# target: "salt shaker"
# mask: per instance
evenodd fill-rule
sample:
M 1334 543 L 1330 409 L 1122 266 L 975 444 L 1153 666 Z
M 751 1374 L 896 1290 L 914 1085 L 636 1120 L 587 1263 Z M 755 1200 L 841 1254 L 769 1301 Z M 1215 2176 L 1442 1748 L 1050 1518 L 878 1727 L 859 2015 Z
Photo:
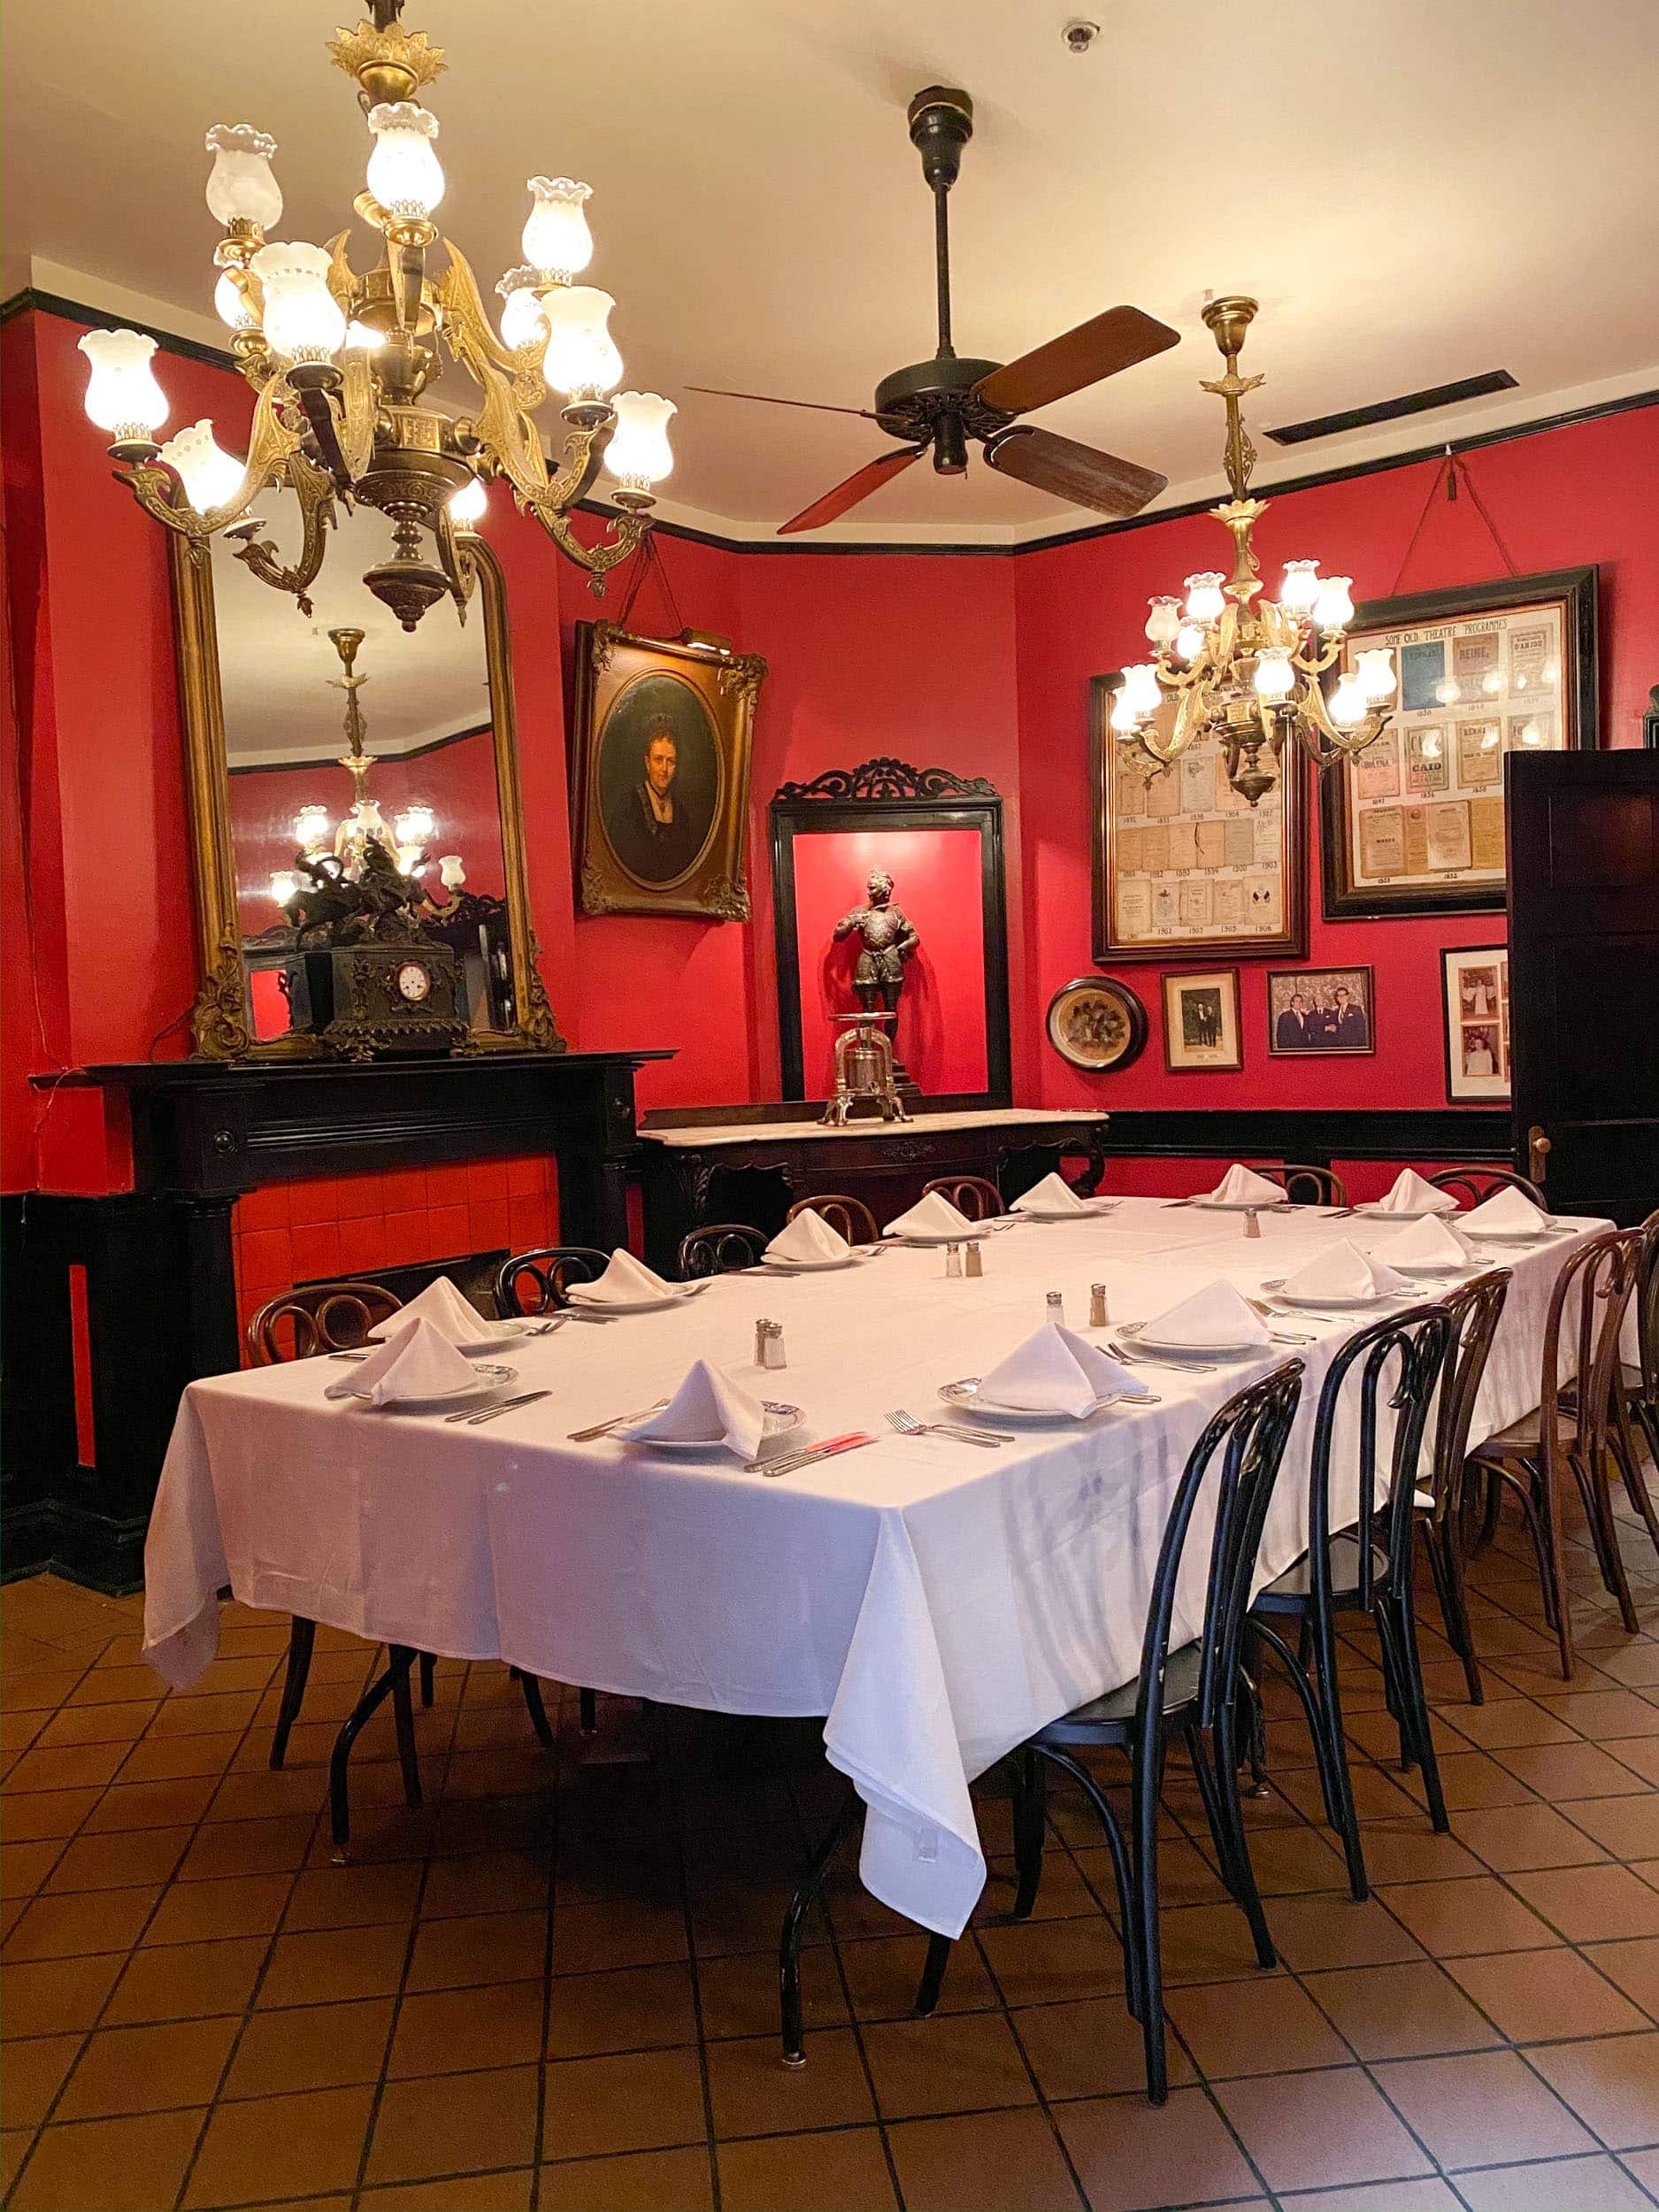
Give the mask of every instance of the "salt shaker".
M 948 1278 L 961 1278 L 963 1274 L 963 1261 L 960 1243 L 953 1241 L 947 1244 L 945 1258 L 945 1273 Z
M 772 1324 L 765 1318 L 757 1318 L 755 1325 L 754 1364 L 763 1368 L 767 1363 L 766 1351 L 768 1334 Z
M 1064 1314 L 1063 1294 L 1057 1291 L 1050 1291 L 1046 1295 L 1046 1318 L 1048 1322 L 1059 1326 L 1064 1326 Z
M 1105 1328 L 1110 1324 L 1105 1285 L 1096 1283 L 1090 1287 L 1089 1328 L 1096 1330 Z
M 761 1365 L 768 1369 L 780 1370 L 787 1367 L 782 1323 L 775 1321 L 764 1324 L 765 1333 Z
M 983 1256 L 980 1240 L 976 1239 L 968 1241 L 965 1256 L 965 1275 L 972 1279 L 982 1278 L 984 1274 Z
M 1246 1239 L 1259 1239 L 1261 1234 L 1257 1210 L 1253 1208 L 1246 1209 L 1243 1233 Z

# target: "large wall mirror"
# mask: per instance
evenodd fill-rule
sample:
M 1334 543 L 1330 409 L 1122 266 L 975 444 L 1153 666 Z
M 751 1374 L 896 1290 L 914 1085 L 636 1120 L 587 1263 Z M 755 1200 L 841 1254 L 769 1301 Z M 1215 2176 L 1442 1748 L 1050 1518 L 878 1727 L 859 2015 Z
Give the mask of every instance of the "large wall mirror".
M 459 540 L 472 590 L 464 623 L 453 601 L 432 606 L 411 633 L 364 586 L 362 573 L 385 557 L 385 518 L 360 511 L 341 515 L 307 611 L 255 577 L 222 535 L 197 552 L 174 539 L 174 591 L 195 830 L 204 982 L 195 1017 L 196 1049 L 210 1057 L 301 1056 L 320 1048 L 307 1029 L 296 958 L 303 949 L 288 903 L 311 858 L 334 855 L 349 868 L 365 836 L 380 838 L 422 887 L 421 933 L 453 951 L 465 1048 L 560 1045 L 535 970 L 526 884 L 504 588 L 497 564 L 482 539 Z M 272 497 L 273 536 L 300 526 Z

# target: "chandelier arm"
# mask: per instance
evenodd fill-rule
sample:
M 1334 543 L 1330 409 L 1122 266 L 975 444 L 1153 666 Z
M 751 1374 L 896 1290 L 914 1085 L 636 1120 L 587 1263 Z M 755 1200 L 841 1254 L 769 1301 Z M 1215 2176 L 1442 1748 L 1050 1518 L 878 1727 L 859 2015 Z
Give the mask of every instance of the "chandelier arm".
M 467 547 L 472 534 L 458 533 L 446 504 L 440 511 L 435 534 L 441 565 L 449 582 L 460 623 L 465 626 L 466 610 L 477 580 L 476 565 Z
M 255 538 L 259 524 L 250 521 L 231 534 L 242 539 L 234 554 L 260 581 L 296 597 L 301 612 L 309 618 L 312 610 L 307 589 L 321 569 L 326 546 L 326 532 L 334 522 L 334 489 L 329 476 L 296 450 L 287 458 L 282 472 L 296 495 L 302 515 L 302 539 L 299 555 L 292 565 L 284 565 L 273 541 Z
M 278 405 L 293 397 L 280 372 L 267 380 L 255 410 L 242 485 L 229 501 L 200 515 L 183 498 L 181 484 L 168 467 L 153 460 L 138 463 L 125 480 L 143 510 L 166 527 L 188 539 L 202 541 L 239 520 L 266 487 L 280 481 L 287 461 L 299 451 L 303 434 L 283 422 Z
M 480 385 L 485 381 L 469 356 L 485 359 L 516 380 L 526 378 L 526 365 L 520 356 L 503 344 L 490 322 L 473 270 L 461 251 L 447 237 L 441 239 L 448 256 L 448 266 L 434 286 L 434 296 L 445 316 L 445 334 L 454 357 Z M 547 388 L 537 373 L 536 380 L 544 397 Z
M 1323 687 L 1311 681 L 1304 687 L 1295 726 L 1298 736 L 1320 764 L 1327 764 L 1339 757 L 1353 757 L 1366 749 L 1387 727 L 1392 717 L 1386 713 L 1368 712 L 1364 721 L 1353 733 L 1340 732 L 1330 718 Z M 1312 730 L 1315 741 L 1310 747 L 1305 731 Z
M 538 507 L 532 510 L 549 536 L 571 559 L 590 573 L 590 588 L 596 596 L 602 595 L 605 577 L 635 551 L 649 527 L 649 518 L 641 514 L 619 514 L 613 519 L 605 538 L 593 546 L 584 546 L 563 513 L 546 511 Z

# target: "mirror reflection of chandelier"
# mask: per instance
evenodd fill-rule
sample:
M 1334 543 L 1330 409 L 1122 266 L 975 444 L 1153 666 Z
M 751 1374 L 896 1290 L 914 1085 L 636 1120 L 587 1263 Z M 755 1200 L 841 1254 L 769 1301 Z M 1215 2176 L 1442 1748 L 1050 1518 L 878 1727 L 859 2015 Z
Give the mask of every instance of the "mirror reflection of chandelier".
M 327 806 L 318 800 L 302 804 L 292 823 L 300 863 L 333 852 L 350 883 L 361 880 L 369 847 L 378 845 L 391 860 L 397 874 L 409 882 L 411 902 L 423 897 L 419 879 L 431 866 L 428 848 L 437 838 L 439 823 L 430 805 L 412 802 L 388 824 L 366 785 L 375 760 L 365 747 L 366 723 L 357 695 L 369 678 L 356 672 L 355 660 L 365 635 L 361 629 L 342 626 L 327 633 L 342 664 L 343 676 L 329 682 L 346 694 L 345 731 L 349 750 L 338 761 L 353 777 L 354 799 L 336 827 Z M 270 876 L 270 895 L 285 911 L 304 886 L 296 870 L 278 870 Z M 441 885 L 452 898 L 467 880 L 461 854 L 443 855 L 437 863 Z
M 1277 601 L 1256 602 L 1262 588 L 1251 532 L 1270 502 L 1249 497 L 1249 474 L 1257 457 L 1240 419 L 1240 400 L 1265 379 L 1239 375 L 1238 358 L 1258 303 L 1244 296 L 1208 301 L 1202 312 L 1226 364 L 1224 376 L 1202 387 L 1223 398 L 1228 420 L 1224 459 L 1233 499 L 1210 511 L 1233 540 L 1233 572 L 1204 572 L 1187 577 L 1185 603 L 1171 595 L 1153 597 L 1146 629 L 1156 659 L 1126 668 L 1110 719 L 1116 737 L 1138 752 L 1149 777 L 1168 767 L 1201 737 L 1212 736 L 1224 747 L 1229 781 L 1253 808 L 1276 780 L 1259 758 L 1264 746 L 1277 763 L 1292 737 L 1323 770 L 1372 743 L 1388 724 L 1387 703 L 1397 687 L 1392 655 L 1386 649 L 1361 651 L 1326 698 L 1320 678 L 1339 663 L 1354 611 L 1348 576 L 1318 574 L 1317 560 L 1288 561 Z M 1161 735 L 1154 720 L 1171 698 L 1177 703 L 1173 731 Z
M 306 614 L 337 500 L 380 510 L 393 525 L 393 553 L 363 579 L 410 631 L 435 601 L 451 595 L 463 614 L 473 581 L 465 538 L 486 509 L 486 483 L 499 477 L 570 559 L 591 572 L 593 588 L 641 541 L 656 487 L 673 467 L 666 426 L 676 408 L 656 393 L 618 391 L 624 363 L 607 327 L 611 296 L 578 281 L 594 250 L 584 208 L 590 188 L 568 178 L 531 177 L 523 265 L 500 280 L 500 332 L 490 324 L 472 270 L 430 219 L 445 190 L 436 117 L 415 98 L 446 66 L 442 50 L 400 25 L 403 0 L 369 0 L 373 19 L 329 42 L 331 59 L 356 81 L 372 144 L 355 212 L 381 234 L 381 265 L 361 277 L 350 268 L 344 230 L 326 245 L 265 241 L 284 205 L 271 165 L 276 142 L 246 124 L 209 130 L 208 208 L 222 227 L 214 301 L 242 373 L 258 394 L 245 464 L 222 449 L 205 419 L 157 444 L 170 407 L 150 365 L 157 341 L 130 329 L 89 331 L 80 342 L 91 367 L 85 403 L 143 509 L 204 558 L 212 534 L 230 532 L 238 558 L 267 585 L 295 594 Z M 286 566 L 250 510 L 262 491 L 279 485 L 296 494 L 304 527 L 298 557 Z M 584 547 L 567 519 L 605 467 L 618 511 L 601 541 Z M 474 411 L 455 416 L 426 400 L 446 356 L 480 388 Z M 552 393 L 563 398 L 564 452 L 551 473 L 532 414 Z M 440 274 L 426 273 L 432 248 L 445 251 Z

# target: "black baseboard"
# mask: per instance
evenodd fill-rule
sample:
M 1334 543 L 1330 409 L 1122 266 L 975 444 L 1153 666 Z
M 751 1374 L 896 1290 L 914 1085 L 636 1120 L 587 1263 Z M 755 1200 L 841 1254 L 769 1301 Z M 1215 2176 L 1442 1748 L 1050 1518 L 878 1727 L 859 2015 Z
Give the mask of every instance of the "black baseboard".
M 0 1551 L 0 1585 L 46 1571 L 111 1596 L 127 1595 L 143 1587 L 143 1555 L 149 1516 L 123 1521 L 95 1509 L 49 1499 L 5 1512 L 3 1517 L 4 1545 Z
M 1508 1109 L 1372 1110 L 1312 1110 L 1290 1109 L 1113 1110 L 1103 1098 L 1108 1115 L 1103 1150 L 1112 1156 L 1260 1157 L 1322 1165 L 1340 1160 L 1480 1162 L 1513 1164 L 1513 1124 Z

